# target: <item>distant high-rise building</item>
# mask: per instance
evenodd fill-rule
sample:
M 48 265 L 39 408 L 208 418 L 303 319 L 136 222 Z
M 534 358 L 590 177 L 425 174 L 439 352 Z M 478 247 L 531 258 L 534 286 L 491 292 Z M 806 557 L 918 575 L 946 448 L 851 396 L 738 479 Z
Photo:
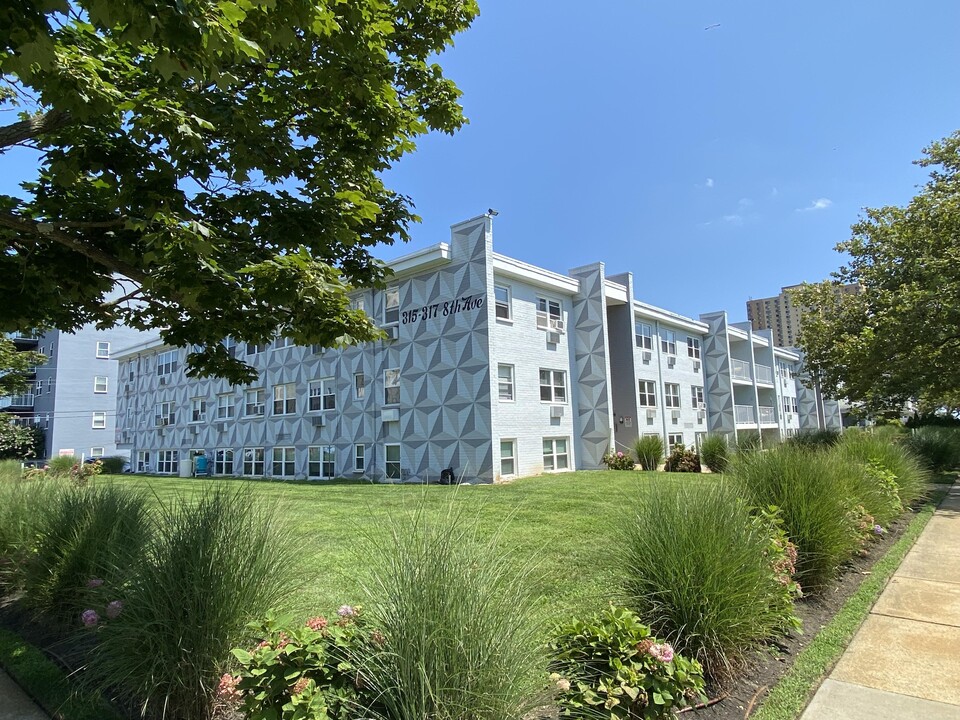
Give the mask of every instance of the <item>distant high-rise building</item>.
M 783 347 L 795 347 L 801 324 L 801 310 L 791 300 L 790 291 L 801 286 L 799 285 L 783 286 L 780 294 L 773 297 L 748 300 L 746 304 L 748 319 L 755 330 L 772 330 L 777 345 Z M 857 293 L 860 289 L 857 284 L 837 285 L 837 293 Z

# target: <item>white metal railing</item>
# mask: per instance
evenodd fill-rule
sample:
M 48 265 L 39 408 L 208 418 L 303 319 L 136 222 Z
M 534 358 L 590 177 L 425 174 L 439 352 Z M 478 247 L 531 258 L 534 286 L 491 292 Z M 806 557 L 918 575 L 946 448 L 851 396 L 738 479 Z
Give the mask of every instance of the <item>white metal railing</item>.
M 25 394 L 0 397 L 0 408 L 13 407 L 32 407 L 34 404 L 34 394 Z
M 756 417 L 754 407 L 749 405 L 735 405 L 735 421 L 737 425 L 748 424 L 756 424 Z
M 776 424 L 775 411 L 773 407 L 765 406 L 759 406 L 760 420 L 760 424 Z
M 755 364 L 756 372 L 756 376 L 757 382 L 761 382 L 769 384 L 774 384 L 774 377 L 772 368 L 768 366 L 760 364 Z
M 752 375 L 750 369 L 750 363 L 739 359 L 732 359 L 731 369 L 732 379 L 746 380 L 748 381 L 752 380 Z

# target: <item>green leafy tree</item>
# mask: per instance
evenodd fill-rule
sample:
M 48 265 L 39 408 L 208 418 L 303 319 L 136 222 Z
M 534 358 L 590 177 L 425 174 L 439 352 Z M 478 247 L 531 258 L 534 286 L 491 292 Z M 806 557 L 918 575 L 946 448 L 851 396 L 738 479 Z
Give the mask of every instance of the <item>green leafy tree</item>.
M 871 412 L 900 407 L 909 398 L 931 407 L 960 405 L 960 258 L 960 131 L 926 148 L 919 165 L 931 168 L 930 179 L 906 207 L 887 207 L 865 210 L 865 216 L 852 227 L 852 238 L 839 244 L 836 249 L 849 255 L 849 262 L 833 275 L 834 280 L 796 290 L 794 302 L 805 308 L 799 344 L 806 353 L 807 362 L 825 390 L 863 404 Z M 862 291 L 858 294 L 835 293 L 836 284 L 857 283 Z
M 0 5 L 0 104 L 20 106 L 20 120 L 0 128 L 0 153 L 21 145 L 39 152 L 39 176 L 24 185 L 23 197 L 0 196 L 0 234 L 7 250 L 0 258 L 0 331 L 31 327 L 76 328 L 88 322 L 158 330 L 167 343 L 199 346 L 188 358 L 188 372 L 246 382 L 257 376 L 253 369 L 230 356 L 220 341 L 226 336 L 261 343 L 280 333 L 302 344 L 341 345 L 380 337 L 366 314 L 349 309 L 348 290 L 381 283 L 386 271 L 370 252 L 378 244 L 408 239 L 408 224 L 417 220 L 411 200 L 387 188 L 381 175 L 428 131 L 455 132 L 464 122 L 458 89 L 432 61 L 479 12 L 472 0 L 25 0 Z
M 46 356 L 37 351 L 19 351 L 13 341 L 4 337 L 0 337 L 0 397 L 25 392 L 29 387 L 32 368 L 46 362 Z M 5 413 L 0 413 L 0 459 L 33 457 L 43 453 L 45 433 L 42 428 L 14 424 L 13 417 Z

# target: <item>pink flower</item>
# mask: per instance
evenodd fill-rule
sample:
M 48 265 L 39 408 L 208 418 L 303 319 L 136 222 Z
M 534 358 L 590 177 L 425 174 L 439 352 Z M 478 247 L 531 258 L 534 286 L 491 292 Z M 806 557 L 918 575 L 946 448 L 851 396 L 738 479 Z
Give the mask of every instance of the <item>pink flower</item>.
M 621 451 L 618 451 L 617 456 L 618 458 L 622 458 L 624 455 L 625 454 Z
M 885 535 L 886 531 L 883 527 L 876 523 L 873 528 L 873 533 L 878 536 Z
M 315 631 L 321 631 L 325 629 L 328 625 L 328 620 L 321 616 L 308 619 L 306 623 L 307 627 Z
M 351 618 L 356 617 L 357 613 L 353 607 L 349 605 L 343 605 L 337 610 L 339 618 Z
M 113 620 L 117 618 L 121 612 L 123 607 L 122 601 L 118 600 L 113 600 L 106 607 L 106 615 L 108 619 Z
M 569 680 L 562 678 L 556 681 L 556 685 L 557 689 L 563 692 L 569 691 L 571 686 Z
M 105 583 L 102 579 L 95 577 L 88 580 L 87 585 L 88 588 L 96 588 L 101 586 Z
M 656 659 L 666 664 L 672 661 L 674 657 L 674 651 L 672 647 L 669 643 L 664 643 L 662 644 L 655 644 L 650 647 L 649 654 Z
M 239 676 L 234 676 L 226 672 L 221 678 L 216 693 L 217 698 L 226 703 L 233 705 L 237 704 L 243 695 L 237 686 L 240 680 Z
M 292 694 L 296 695 L 301 693 L 306 690 L 310 683 L 310 679 L 306 677 L 301 677 L 292 688 Z
M 93 627 L 97 625 L 99 621 L 99 615 L 92 609 L 87 609 L 82 613 L 81 618 L 82 623 L 87 627 Z

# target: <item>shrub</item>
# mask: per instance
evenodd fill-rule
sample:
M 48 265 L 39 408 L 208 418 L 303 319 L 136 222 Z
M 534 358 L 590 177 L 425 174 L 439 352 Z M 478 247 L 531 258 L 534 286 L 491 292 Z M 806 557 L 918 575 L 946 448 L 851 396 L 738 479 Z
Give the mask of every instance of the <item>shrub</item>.
M 387 544 L 371 548 L 377 558 L 366 587 L 370 602 L 372 623 L 385 637 L 384 648 L 361 663 L 368 673 L 367 683 L 378 696 L 390 720 L 422 720 L 426 718 L 485 720 L 518 720 L 540 703 L 547 660 L 543 628 L 526 574 L 515 571 L 516 563 L 499 544 L 499 535 L 481 541 L 477 521 L 465 518 L 451 507 L 437 519 L 429 519 L 422 509 L 393 522 Z
M 242 701 L 244 717 L 254 720 L 291 720 L 303 718 L 353 718 L 377 713 L 376 700 L 365 688 L 360 671 L 353 663 L 357 657 L 366 657 L 384 641 L 380 633 L 367 627 L 359 607 L 342 606 L 337 621 L 329 622 L 325 617 L 315 617 L 298 627 L 284 626 L 271 615 L 263 622 L 250 624 L 249 629 L 261 641 L 253 650 L 234 649 L 233 653 L 240 663 L 239 675 L 226 674 L 221 679 L 217 699 L 225 710 L 237 711 Z
M 657 640 L 630 610 L 612 607 L 590 621 L 574 621 L 558 627 L 551 645 L 554 656 L 551 679 L 557 684 L 562 717 L 595 718 L 602 716 L 609 719 L 632 718 L 656 719 L 673 717 L 673 710 L 705 701 L 702 668 L 695 660 L 689 660 L 674 651 L 668 643 Z
M 849 462 L 857 461 L 863 465 L 873 464 L 894 474 L 901 502 L 905 505 L 910 505 L 926 493 L 929 476 L 916 455 L 906 446 L 896 441 L 897 434 L 892 435 L 859 431 L 850 431 L 844 434 L 838 446 L 838 454 Z
M 904 445 L 931 470 L 942 471 L 960 466 L 960 431 L 955 428 L 928 426 L 918 428 L 904 438 Z
M 726 437 L 719 435 L 708 435 L 703 441 L 701 445 L 700 452 L 703 463 L 714 473 L 722 473 L 727 469 L 729 454 L 729 450 Z
M 816 430 L 804 430 L 786 440 L 786 444 L 811 449 L 822 449 L 831 447 L 835 445 L 840 441 L 841 435 L 840 431 L 829 429 L 820 429 Z
M 735 458 L 731 472 L 753 504 L 760 507 L 775 506 L 781 510 L 785 530 L 798 549 L 798 580 L 815 592 L 836 575 L 837 569 L 857 551 L 860 543 L 855 520 L 850 514 L 855 504 L 853 489 L 861 468 L 839 462 L 830 454 L 787 445 L 766 452 L 741 454 Z
M 617 453 L 610 452 L 603 457 L 603 461 L 610 470 L 634 470 L 635 464 L 633 457 L 629 452 L 618 451 Z
M 693 473 L 701 473 L 701 468 L 700 459 L 694 449 L 686 449 L 682 443 L 674 446 L 665 463 L 665 471 L 670 472 Z
M 769 527 L 755 519 L 740 492 L 729 482 L 691 482 L 667 481 L 648 487 L 635 503 L 636 512 L 622 528 L 624 589 L 631 605 L 658 636 L 667 638 L 680 652 L 699 661 L 709 676 L 721 682 L 728 679 L 743 666 L 748 653 L 763 644 L 765 640 L 795 625 L 791 604 L 783 600 L 789 589 L 782 583 L 782 569 L 774 570 L 776 559 L 769 555 L 774 537 Z
M 127 464 L 128 460 L 125 456 L 110 456 L 101 458 L 102 468 L 102 472 L 106 474 L 119 474 L 123 472 L 123 468 Z
M 143 494 L 128 489 L 107 485 L 99 487 L 65 487 L 50 482 L 32 483 L 46 489 L 46 509 L 34 526 L 34 546 L 20 569 L 24 603 L 42 613 L 48 614 L 61 621 L 76 623 L 82 610 L 91 604 L 91 591 L 103 584 L 112 592 L 118 592 L 141 553 L 148 539 L 149 528 L 147 502 Z
M 49 476 L 56 478 L 63 478 L 68 477 L 73 466 L 81 462 L 80 457 L 70 456 L 59 456 L 50 459 L 46 465 Z
M 241 484 L 233 487 L 207 485 L 198 496 L 178 497 L 160 507 L 154 518 L 156 529 L 152 543 L 124 589 L 122 614 L 99 628 L 99 639 L 89 666 L 98 683 L 116 690 L 125 701 L 139 705 L 143 712 L 188 720 L 207 718 L 220 677 L 231 661 L 231 649 L 243 644 L 249 622 L 282 605 L 296 589 L 292 581 L 294 549 L 290 533 L 274 520 L 274 512 L 254 503 L 254 497 Z
M 664 446 L 662 438 L 658 435 L 645 435 L 637 439 L 635 446 L 635 450 L 638 461 L 644 471 L 656 471 L 664 454 Z

